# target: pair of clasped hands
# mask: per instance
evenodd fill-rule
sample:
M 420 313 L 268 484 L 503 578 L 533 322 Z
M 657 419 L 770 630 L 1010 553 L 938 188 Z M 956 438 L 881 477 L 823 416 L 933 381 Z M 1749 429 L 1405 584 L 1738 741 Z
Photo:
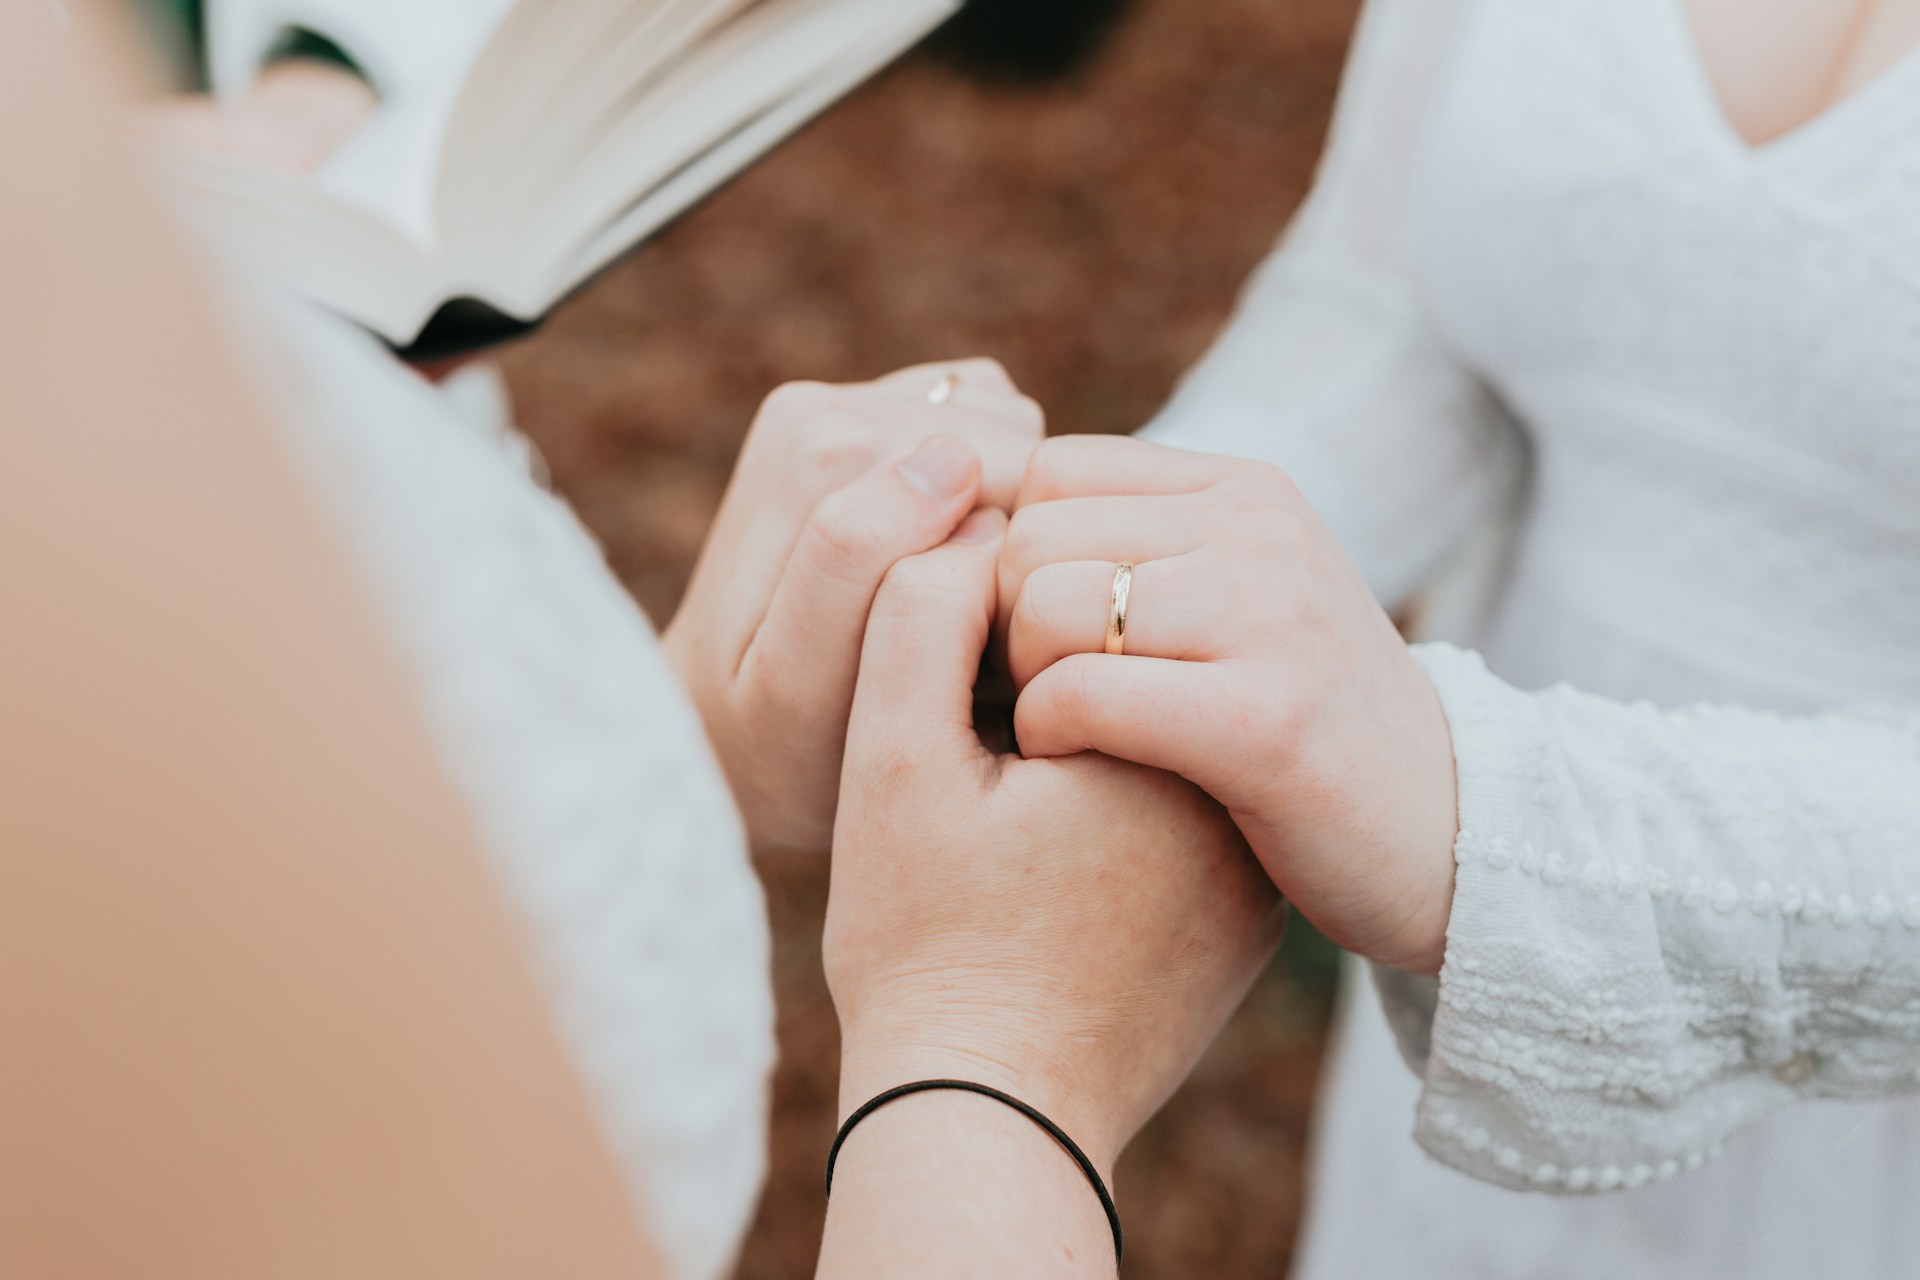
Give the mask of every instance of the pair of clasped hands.
M 1006 1089 L 1049 1112 L 1105 1167 L 1177 1084 L 1272 953 L 1286 898 L 1337 941 L 1377 961 L 1421 972 L 1438 969 L 1452 890 L 1455 788 L 1449 732 L 1435 691 L 1337 543 L 1278 469 L 1120 437 L 1045 437 L 1042 413 L 991 360 L 911 368 L 862 386 L 796 384 L 779 389 L 761 409 L 667 647 L 698 703 L 758 846 L 833 847 L 825 963 L 844 1031 L 842 1112 L 888 1086 L 927 1076 L 961 1076 Z M 984 689 L 1010 676 L 1015 751 L 994 751 L 980 728 Z M 1135 565 L 1122 656 L 1105 652 L 1115 569 Z
M 991 360 L 911 368 L 862 386 L 790 385 L 773 394 L 757 418 L 667 647 L 699 708 L 758 847 L 834 848 L 825 960 L 843 1028 L 842 1113 L 882 1089 L 922 1076 L 964 1076 L 1008 1090 L 1053 1115 L 1104 1168 L 1185 1074 L 1269 955 L 1282 925 L 1281 893 L 1338 942 L 1374 959 L 1418 971 L 1438 968 L 1452 892 L 1455 792 L 1450 736 L 1435 693 L 1336 542 L 1277 469 L 1118 438 L 1045 438 L 1042 413 Z M 373 108 L 366 85 L 329 67 L 293 61 L 273 68 L 238 106 L 188 101 L 158 115 L 154 125 L 177 140 L 300 170 L 315 164 Z M 989 749 L 976 729 L 976 691 L 987 654 L 988 684 L 1012 679 L 1015 753 Z M 1124 655 L 1104 653 L 1116 564 L 1135 564 Z

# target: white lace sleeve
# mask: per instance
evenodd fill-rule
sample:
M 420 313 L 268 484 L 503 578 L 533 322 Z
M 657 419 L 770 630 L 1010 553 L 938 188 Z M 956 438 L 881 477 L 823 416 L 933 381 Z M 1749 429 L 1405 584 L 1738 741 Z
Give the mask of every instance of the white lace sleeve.
M 1429 102 L 1462 7 L 1460 0 L 1369 0 L 1345 75 L 1330 143 L 1312 194 L 1275 253 L 1253 277 L 1230 324 L 1145 436 L 1175 446 L 1267 460 L 1287 470 L 1390 607 L 1402 603 L 1472 531 L 1488 523 L 1514 489 L 1526 461 L 1519 433 L 1477 378 L 1455 358 L 1429 323 L 1410 266 L 1409 208 L 1416 160 Z
M 1578 1193 L 1638 1186 L 1698 1165 L 1735 1129 L 1804 1097 L 1867 1098 L 1920 1088 L 1920 716 L 1873 711 L 1796 718 L 1724 706 L 1662 711 L 1560 688 L 1523 694 L 1491 676 L 1476 655 L 1431 645 L 1415 651 L 1439 689 L 1454 733 L 1460 791 L 1457 889 L 1440 980 L 1388 980 L 1397 1032 L 1424 1079 L 1415 1136 L 1433 1156 L 1479 1178 L 1517 1188 Z

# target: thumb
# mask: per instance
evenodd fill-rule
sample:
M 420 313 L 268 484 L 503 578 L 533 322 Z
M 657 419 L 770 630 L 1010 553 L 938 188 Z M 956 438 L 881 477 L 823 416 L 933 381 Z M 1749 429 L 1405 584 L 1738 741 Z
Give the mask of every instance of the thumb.
M 973 692 L 996 603 L 996 562 L 1007 524 L 1005 514 L 987 507 L 972 514 L 943 546 L 899 561 L 888 573 L 874 601 L 865 637 L 846 754 L 847 768 L 882 767 L 906 754 L 944 753 L 953 761 L 987 755 L 974 728 Z
M 803 529 L 741 665 L 742 672 L 779 680 L 804 678 L 792 668 L 797 665 L 814 674 L 828 672 L 844 691 L 853 679 L 870 608 L 884 576 L 900 558 L 940 545 L 974 505 L 981 467 L 974 451 L 954 437 L 937 435 L 926 440 L 905 459 L 888 459 L 820 503 Z

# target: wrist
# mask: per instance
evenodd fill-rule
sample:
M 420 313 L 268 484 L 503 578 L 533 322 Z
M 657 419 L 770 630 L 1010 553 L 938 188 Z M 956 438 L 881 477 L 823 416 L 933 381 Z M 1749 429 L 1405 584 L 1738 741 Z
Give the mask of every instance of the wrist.
M 1395 967 L 1426 976 L 1438 975 L 1444 960 L 1455 889 L 1457 867 L 1453 853 L 1459 832 L 1457 770 L 1450 725 L 1438 692 L 1426 672 L 1414 664 L 1428 728 L 1429 747 L 1427 753 L 1424 817 L 1416 844 L 1426 873 L 1426 892 L 1416 917 L 1406 960 Z
M 847 1134 L 834 1166 L 818 1275 L 838 1279 L 913 1275 L 932 1280 L 960 1280 L 987 1274 L 1031 1274 L 1042 1259 L 1049 1275 L 1111 1278 L 1116 1261 L 1111 1228 L 1097 1192 L 1049 1132 L 999 1100 L 964 1091 L 942 1090 L 908 1094 L 875 1109 Z
M 966 1028 L 929 1019 L 916 1025 L 867 1026 L 849 1030 L 844 1038 L 837 1119 L 843 1122 L 852 1112 L 885 1090 L 924 1079 L 958 1079 L 991 1087 L 1021 1100 L 1044 1114 L 1070 1136 L 1108 1183 L 1126 1133 L 1085 1079 L 1075 1079 L 1034 1036 L 1000 1027 Z M 1045 1132 L 1034 1128 L 1041 1141 L 1052 1142 Z M 889 1106 L 905 1105 L 913 1099 L 904 1099 Z
M 1384 966 L 1423 976 L 1436 976 L 1443 966 L 1455 888 L 1456 868 L 1453 853 L 1455 826 L 1449 819 L 1443 837 L 1435 826 L 1432 837 L 1410 845 L 1410 868 L 1402 897 L 1401 921 L 1375 945 L 1363 949 L 1368 958 Z

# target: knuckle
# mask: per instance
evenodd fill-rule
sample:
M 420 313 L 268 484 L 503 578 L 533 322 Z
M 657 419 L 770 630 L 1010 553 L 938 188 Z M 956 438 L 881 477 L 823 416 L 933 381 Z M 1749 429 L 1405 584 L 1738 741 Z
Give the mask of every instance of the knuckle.
M 1302 767 L 1311 726 L 1311 714 L 1298 697 L 1273 696 L 1257 713 L 1251 706 L 1235 707 L 1232 712 L 1236 722 L 1233 726 L 1240 733 L 1257 735 L 1244 740 L 1261 742 L 1264 746 L 1260 756 L 1269 762 L 1279 774 L 1296 775 Z M 1256 753 L 1248 752 L 1242 760 L 1250 765 Z
M 753 434 L 778 439 L 797 452 L 840 449 L 850 441 L 874 439 L 877 435 L 860 389 L 816 382 L 796 382 L 783 385 L 768 396 L 755 420 Z
M 1030 442 L 1016 438 L 1009 433 L 1004 422 L 996 421 L 991 424 L 976 422 L 944 424 L 941 433 L 955 437 L 970 446 L 980 459 L 985 474 L 999 473 L 1016 478 L 1023 470 L 1032 446 Z
M 1001 560 L 1003 565 L 1017 571 L 1028 569 L 1038 563 L 1038 557 L 1046 540 L 1046 519 L 1032 508 L 1019 509 L 1010 517 L 1002 545 Z
M 1021 502 L 1034 502 L 1043 501 L 1058 492 L 1081 445 L 1072 436 L 1046 437 L 1038 443 L 1029 457 L 1021 488 Z
M 1304 499 L 1288 472 L 1279 466 L 1266 461 L 1242 460 L 1235 464 L 1234 478 L 1246 491 L 1268 501 L 1291 507 L 1304 505 Z
M 1292 589 L 1285 592 L 1281 600 L 1282 624 L 1302 637 L 1324 637 L 1338 632 L 1341 609 L 1327 592 L 1318 589 L 1303 575 L 1292 584 Z
M 800 688 L 800 682 L 785 677 L 785 663 L 773 662 L 757 674 L 758 678 L 749 695 L 745 721 L 758 725 L 788 725 L 801 720 L 812 710 Z
M 1304 509 L 1292 503 L 1272 500 L 1270 495 L 1256 494 L 1245 505 L 1246 509 L 1234 524 L 1245 529 L 1263 542 L 1285 548 L 1296 546 L 1306 537 L 1309 525 Z
M 897 396 L 888 394 L 888 383 L 884 379 L 878 382 L 851 384 L 834 388 L 836 394 L 834 402 L 837 407 L 865 414 L 892 417 L 898 415 L 900 402 Z
M 922 554 L 904 558 L 894 563 L 886 572 L 874 604 L 874 616 L 892 619 L 911 619 L 952 612 L 957 608 L 978 608 L 972 594 L 944 570 L 937 557 L 931 554 Z
M 952 365 L 953 371 L 959 376 L 982 383 L 993 384 L 1002 389 L 1013 391 L 1016 385 L 1004 365 L 993 357 L 977 356 L 961 359 Z
M 809 529 L 823 554 L 822 559 L 830 565 L 865 567 L 885 558 L 891 550 L 890 531 L 879 513 L 853 490 L 841 489 L 824 498 L 809 521 Z
M 1014 400 L 1008 416 L 1014 425 L 1037 436 L 1043 436 L 1046 428 L 1046 415 L 1043 407 L 1036 399 L 1024 394 L 1017 394 Z
M 1051 437 L 1037 445 L 1029 465 L 1029 473 L 1043 478 L 1053 475 L 1062 469 L 1076 446 L 1071 437 Z
M 1038 402 L 1023 394 L 1010 394 L 987 401 L 973 401 L 973 412 L 978 415 L 983 425 L 991 428 L 994 434 L 1004 436 L 1011 433 L 1021 436 L 1020 447 L 1031 451 L 1045 438 L 1045 414 Z
M 1052 630 L 1055 620 L 1061 616 L 1061 598 L 1065 584 L 1060 566 L 1044 566 L 1026 579 L 1015 602 L 1009 624 L 1012 633 L 1030 642 L 1044 637 Z
M 1068 659 L 1056 664 L 1047 672 L 1046 697 L 1041 706 L 1048 719 L 1057 723 L 1077 724 L 1083 721 L 1094 704 L 1089 670 L 1086 664 Z
M 884 577 L 883 591 L 897 600 L 939 595 L 948 588 L 946 576 L 930 555 L 923 554 L 903 558 L 891 566 Z
M 877 462 L 883 451 L 881 439 L 855 415 L 840 409 L 828 409 L 816 415 L 794 431 L 791 459 L 796 478 L 805 486 L 845 482 Z
M 839 392 L 832 385 L 811 381 L 798 381 L 781 385 L 766 397 L 758 416 L 758 423 L 769 429 L 790 429 L 795 428 L 828 409 L 835 403 Z
M 1007 625 L 1010 642 L 1017 647 L 1023 648 L 1031 644 L 1044 630 L 1044 618 L 1034 577 L 1030 577 L 1022 586 L 1013 606 Z

